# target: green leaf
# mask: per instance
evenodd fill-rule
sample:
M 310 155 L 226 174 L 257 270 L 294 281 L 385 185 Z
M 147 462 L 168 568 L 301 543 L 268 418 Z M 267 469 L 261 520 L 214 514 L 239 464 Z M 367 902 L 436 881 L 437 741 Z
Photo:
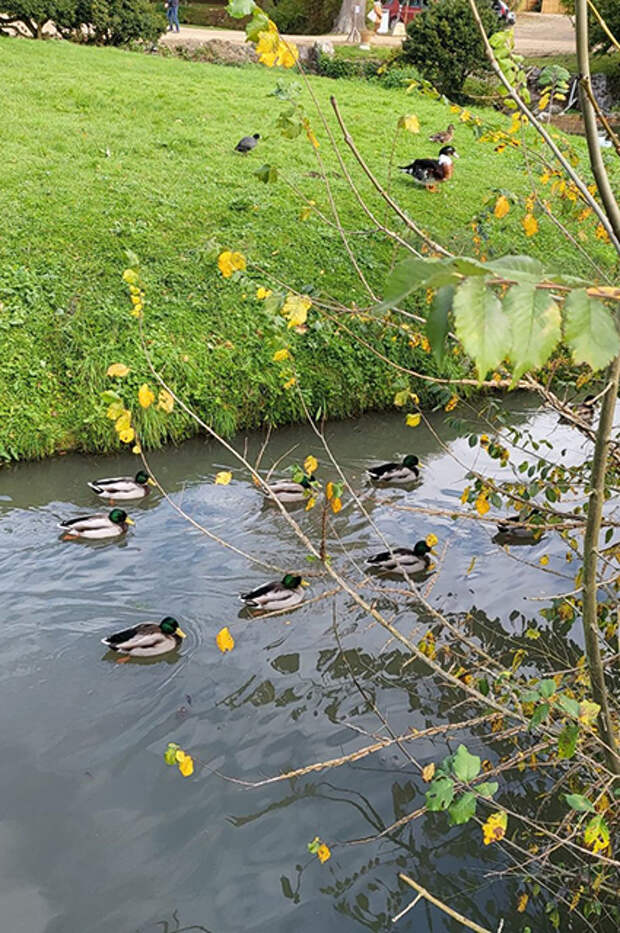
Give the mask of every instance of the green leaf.
M 565 794 L 564 797 L 570 808 L 578 812 L 595 812 L 595 807 L 585 796 L 578 794 Z
M 380 311 L 389 309 L 406 297 L 413 291 L 423 285 L 430 286 L 438 286 L 447 284 L 456 277 L 440 260 L 409 257 L 396 265 L 388 277 L 384 292 L 384 301 L 373 310 Z
M 255 7 L 253 14 L 253 18 L 246 26 L 246 35 L 247 41 L 256 42 L 259 40 L 259 33 L 262 31 L 267 31 L 269 24 L 269 17 L 261 10 Z
M 278 173 L 276 167 L 268 164 L 265 164 L 254 172 L 255 176 L 264 183 L 272 183 L 276 181 L 278 177 Z
M 101 393 L 101 398 L 104 403 L 109 405 L 117 401 L 121 401 L 121 397 L 118 393 L 113 390 L 106 390 Z
M 495 368 L 509 351 L 511 339 L 510 321 L 504 313 L 497 297 L 486 285 L 482 277 L 466 279 L 458 288 L 453 303 L 456 333 L 468 354 L 475 361 L 480 381 L 484 378 L 488 371 Z
M 570 723 L 563 729 L 558 738 L 558 759 L 569 759 L 573 757 L 576 749 L 579 731 L 579 726 L 575 723 Z
M 485 697 L 489 695 L 490 689 L 488 681 L 485 677 L 478 680 L 477 685 L 479 692 Z
M 499 786 L 498 782 L 486 782 L 476 786 L 476 790 L 478 794 L 486 798 L 491 798 L 497 791 Z
M 542 281 L 545 277 L 543 264 L 540 261 L 529 256 L 515 255 L 508 255 L 498 259 L 488 262 L 486 266 L 499 276 L 519 282 L 526 282 L 538 283 Z
M 445 342 L 449 327 L 449 315 L 452 308 L 455 290 L 453 285 L 445 285 L 436 292 L 426 323 L 425 332 L 435 357 L 438 363 L 442 364 L 445 354 Z
M 471 817 L 475 815 L 477 802 L 475 794 L 469 791 L 462 794 L 457 800 L 452 803 L 448 809 L 448 814 L 450 825 L 460 825 L 468 822 Z
M 449 261 L 449 265 L 458 273 L 465 276 L 488 276 L 489 272 L 487 264 L 470 257 L 457 257 Z
M 550 711 L 550 704 L 544 702 L 537 707 L 529 723 L 529 729 L 533 729 L 542 723 L 547 717 Z
M 556 690 L 557 686 L 554 679 L 544 679 L 538 686 L 538 691 L 541 696 L 546 699 L 550 698 Z
M 596 299 L 590 298 L 584 289 L 571 291 L 565 300 L 564 315 L 564 328 L 565 338 L 572 351 L 574 364 L 586 363 L 596 370 L 605 367 L 618 352 L 620 345 L 620 339 L 612 315 L 602 302 Z
M 170 742 L 167 747 L 164 753 L 164 759 L 167 765 L 172 765 L 176 764 L 176 754 L 180 747 L 177 743 Z
M 254 0 L 229 0 L 227 11 L 228 15 L 234 18 L 242 18 L 251 14 L 256 7 Z
M 396 393 L 393 400 L 393 404 L 397 407 L 402 407 L 408 402 L 410 395 L 410 391 L 408 387 Z
M 464 782 L 468 782 L 472 780 L 480 773 L 481 761 L 479 757 L 471 754 L 462 743 L 458 748 L 453 761 L 453 767 L 454 773 L 459 780 Z
M 559 706 L 567 713 L 573 717 L 578 718 L 580 710 L 579 702 L 573 699 L 563 695 L 559 695 L 558 702 Z
M 433 780 L 425 794 L 427 809 L 432 812 L 445 810 L 450 804 L 454 796 L 454 783 L 450 778 L 444 777 L 440 777 Z
M 511 327 L 511 345 L 509 354 L 513 365 L 513 384 L 517 381 L 523 373 L 531 369 L 540 369 L 546 361 L 561 338 L 561 315 L 558 307 L 549 292 L 537 290 L 533 284 L 522 284 L 511 287 L 504 300 L 504 309 L 510 321 Z

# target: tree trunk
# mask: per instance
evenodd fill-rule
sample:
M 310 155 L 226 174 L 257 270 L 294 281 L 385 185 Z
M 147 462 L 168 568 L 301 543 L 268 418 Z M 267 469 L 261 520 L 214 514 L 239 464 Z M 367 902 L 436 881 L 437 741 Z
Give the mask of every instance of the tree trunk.
M 366 21 L 366 0 L 342 0 L 342 4 L 333 28 L 334 33 L 350 35 L 356 28 L 359 32 L 365 27 Z

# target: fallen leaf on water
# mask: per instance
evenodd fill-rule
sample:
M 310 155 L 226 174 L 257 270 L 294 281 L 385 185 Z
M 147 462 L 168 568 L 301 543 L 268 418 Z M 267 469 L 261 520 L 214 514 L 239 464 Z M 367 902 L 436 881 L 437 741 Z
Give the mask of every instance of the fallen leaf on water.
M 179 749 L 176 754 L 176 759 L 178 764 L 179 770 L 183 777 L 189 777 L 194 771 L 194 765 L 192 757 L 184 752 L 183 750 Z
M 316 853 L 319 860 L 322 864 L 328 860 L 331 856 L 331 852 L 328 846 L 323 843 L 318 848 Z
M 426 537 L 425 541 L 428 547 L 432 547 L 438 543 L 438 540 L 437 536 L 433 533 L 431 533 Z
M 420 424 L 421 416 L 418 412 L 414 414 L 408 414 L 406 417 L 406 425 L 410 427 L 416 427 Z
M 232 471 L 221 471 L 216 474 L 215 481 L 215 485 L 226 485 L 230 483 L 232 478 Z
M 217 646 L 222 653 L 232 651 L 235 645 L 235 641 L 227 627 L 223 627 L 218 633 L 216 637 L 216 642 Z

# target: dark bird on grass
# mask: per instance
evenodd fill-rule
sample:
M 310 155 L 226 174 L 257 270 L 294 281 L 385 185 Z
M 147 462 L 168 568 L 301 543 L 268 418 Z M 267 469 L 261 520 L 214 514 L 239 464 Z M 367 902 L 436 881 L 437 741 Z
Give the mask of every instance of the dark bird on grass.
M 429 136 L 429 140 L 433 142 L 444 144 L 450 143 L 454 136 L 454 132 L 455 128 L 453 124 L 449 124 L 445 131 L 439 131 L 433 135 Z
M 413 574 L 428 571 L 431 560 L 429 554 L 434 553 L 428 543 L 424 540 L 420 540 L 415 545 L 413 549 L 404 547 L 397 547 L 389 551 L 382 552 L 366 559 L 366 563 L 371 566 L 386 571 Z
M 413 482 L 418 479 L 420 472 L 418 468 L 419 460 L 417 456 L 413 455 L 406 455 L 401 463 L 389 462 L 368 469 L 367 473 L 372 481 L 395 485 Z
M 152 657 L 170 652 L 178 647 L 186 636 L 179 626 L 177 621 L 171 617 L 166 617 L 159 623 L 143 623 L 131 628 L 106 637 L 101 641 L 109 648 L 122 654 L 137 657 Z
M 302 580 L 301 576 L 287 573 L 281 581 L 276 581 L 265 584 L 245 594 L 241 594 L 240 598 L 249 607 L 267 611 L 292 608 L 303 601 L 303 593 L 301 588 Z
M 258 141 L 260 138 L 260 134 L 257 133 L 252 136 L 247 136 L 242 138 L 235 147 L 235 151 L 237 151 L 244 154 L 249 152 L 256 146 Z
M 417 159 L 408 165 L 398 167 L 403 171 L 412 176 L 417 183 L 425 185 L 429 190 L 433 190 L 436 183 L 442 182 L 452 177 L 454 167 L 452 158 L 458 158 L 458 154 L 453 146 L 443 146 L 440 151 L 437 159 Z

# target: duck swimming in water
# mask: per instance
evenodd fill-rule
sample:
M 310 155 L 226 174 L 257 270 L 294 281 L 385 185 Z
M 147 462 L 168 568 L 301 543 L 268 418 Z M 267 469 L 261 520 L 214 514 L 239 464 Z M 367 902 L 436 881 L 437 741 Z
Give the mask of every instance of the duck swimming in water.
M 171 617 L 166 617 L 159 623 L 142 623 L 129 629 L 113 634 L 102 639 L 102 643 L 114 651 L 126 655 L 138 657 L 152 657 L 170 652 L 178 647 L 186 636 L 179 626 L 177 621 Z
M 304 474 L 303 478 L 298 482 L 291 480 L 281 480 L 268 484 L 269 491 L 282 503 L 299 503 L 305 501 L 308 497 L 312 489 L 312 484 L 317 481 L 314 475 Z
M 122 509 L 114 508 L 108 514 L 100 513 L 80 516 L 60 522 L 58 526 L 64 530 L 63 540 L 82 539 L 91 539 L 96 540 L 123 536 L 127 532 L 129 525 L 135 525 L 134 521 Z
M 429 188 L 452 177 L 454 167 L 453 160 L 459 156 L 453 146 L 449 145 L 441 148 L 437 159 L 417 159 L 408 165 L 398 167 L 403 171 L 412 176 L 417 183 L 422 184 Z
M 418 479 L 419 475 L 419 471 L 418 467 L 419 461 L 418 457 L 414 455 L 406 455 L 401 463 L 389 462 L 368 469 L 367 474 L 372 481 L 395 485 L 409 483 Z
M 149 494 L 151 486 L 157 485 L 145 470 L 139 470 L 134 477 L 113 477 L 95 480 L 87 484 L 98 496 L 112 500 L 126 500 L 143 498 Z
M 371 566 L 386 571 L 413 574 L 428 571 L 431 560 L 429 554 L 434 553 L 426 541 L 420 540 L 415 545 L 413 549 L 404 547 L 397 547 L 389 551 L 382 552 L 366 559 L 366 563 Z
M 282 580 L 268 583 L 240 596 L 241 600 L 249 607 L 267 611 L 292 608 L 303 601 L 303 593 L 301 588 L 302 580 L 301 576 L 287 573 Z

